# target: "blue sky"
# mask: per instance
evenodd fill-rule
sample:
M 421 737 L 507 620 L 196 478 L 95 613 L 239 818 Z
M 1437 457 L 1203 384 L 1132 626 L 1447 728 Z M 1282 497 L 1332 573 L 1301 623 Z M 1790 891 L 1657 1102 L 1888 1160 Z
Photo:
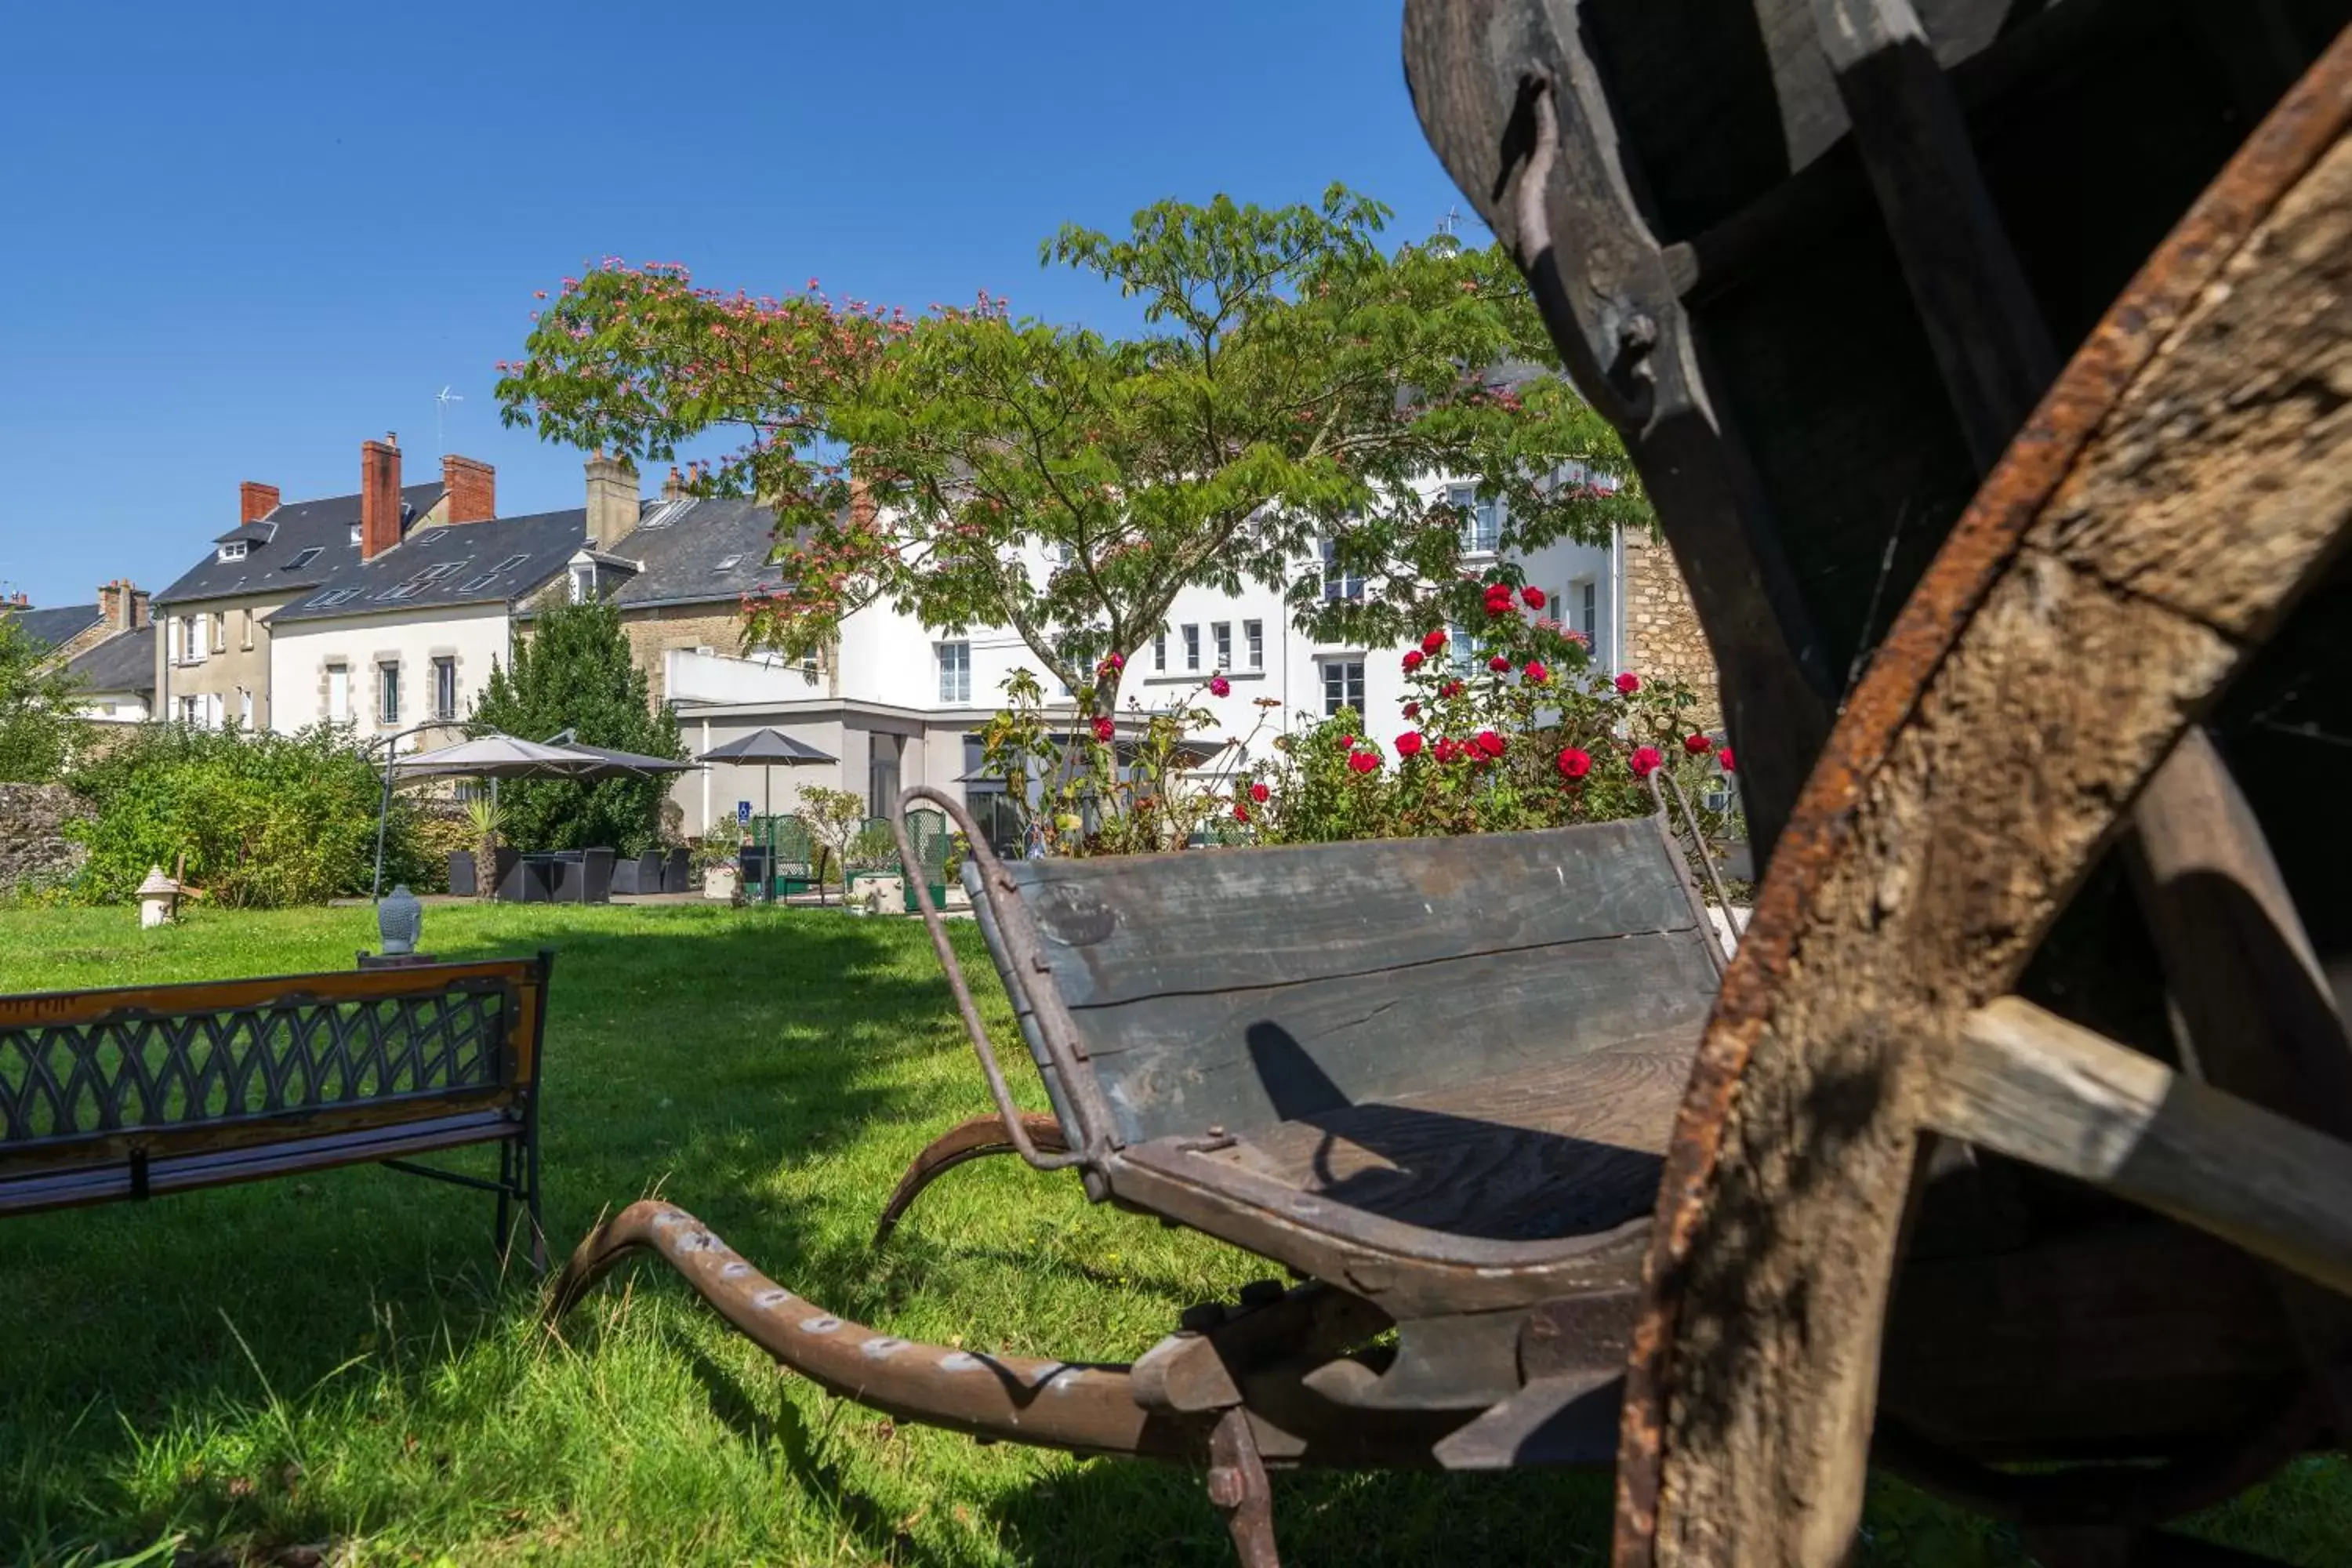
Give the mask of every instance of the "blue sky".
M 1114 228 L 1151 199 L 1225 193 L 1267 205 L 1310 198 L 1337 178 L 1395 207 L 1392 238 L 1419 237 L 1460 200 L 1420 136 L 1399 67 L 1400 0 L 842 6 L 572 4 L 356 6 L 305 5 L 19 6 L 0 66 L 0 145 L 11 219 L 0 258 L 0 452 L 11 493 L 0 513 L 0 589 L 24 589 L 39 605 L 87 600 L 113 576 L 160 588 L 234 523 L 240 479 L 277 483 L 288 500 L 356 490 L 360 441 L 396 429 L 411 482 L 437 475 L 435 393 L 451 387 L 446 447 L 495 463 L 502 513 L 580 505 L 582 455 L 498 424 L 493 363 L 520 350 L 535 290 L 603 255 L 687 262 L 701 283 L 780 292 L 818 276 L 828 289 L 919 308 L 990 289 L 1026 313 L 1118 329 L 1128 310 L 1074 273 L 1039 270 L 1037 243 L 1066 220 Z

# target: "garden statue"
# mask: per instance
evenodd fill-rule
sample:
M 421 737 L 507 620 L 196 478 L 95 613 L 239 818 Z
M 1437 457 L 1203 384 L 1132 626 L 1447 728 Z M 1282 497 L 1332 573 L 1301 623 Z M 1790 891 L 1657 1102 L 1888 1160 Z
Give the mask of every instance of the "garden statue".
M 377 916 L 383 953 L 388 957 L 413 954 L 421 933 L 422 907 L 405 884 L 399 884 L 377 906 Z
M 164 873 L 160 865 L 154 865 L 137 890 L 141 910 L 142 929 L 160 927 L 175 920 L 177 901 L 181 892 L 181 885 Z

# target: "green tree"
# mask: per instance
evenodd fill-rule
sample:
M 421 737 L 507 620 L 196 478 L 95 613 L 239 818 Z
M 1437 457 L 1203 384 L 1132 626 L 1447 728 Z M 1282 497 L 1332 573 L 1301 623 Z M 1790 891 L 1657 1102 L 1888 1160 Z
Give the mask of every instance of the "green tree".
M 1480 593 L 1461 573 L 1465 509 L 1423 493 L 1429 476 L 1450 473 L 1507 505 L 1501 548 L 1519 552 L 1564 537 L 1603 540 L 1612 523 L 1649 519 L 1615 434 L 1556 376 L 1540 373 L 1499 388 L 1486 368 L 1552 357 L 1521 279 L 1499 248 L 1466 249 L 1446 236 L 1384 251 L 1385 209 L 1335 184 L 1318 205 L 1266 210 L 1219 196 L 1202 206 L 1165 201 L 1137 214 L 1126 237 L 1068 226 L 1043 246 L 1043 259 L 1094 274 L 1140 304 L 1141 330 L 1125 339 L 1014 316 L 1000 300 L 920 317 L 809 291 L 780 300 L 698 289 L 681 267 L 610 265 L 565 284 L 499 384 L 506 419 L 552 438 L 661 460 L 713 430 L 740 431 L 744 444 L 698 480 L 708 489 L 761 494 L 778 506 L 782 588 L 751 605 L 746 637 L 803 654 L 829 641 L 844 615 L 878 599 L 947 632 L 1009 625 L 1094 713 L 1109 710 L 1122 660 L 1161 626 L 1176 594 L 1189 586 L 1281 588 L 1312 635 L 1378 645 L 1475 612 Z M 851 505 L 850 471 L 868 484 L 875 505 Z M 1594 470 L 1629 478 L 1607 492 L 1581 481 Z
M 64 771 L 80 727 L 74 700 L 79 685 L 46 647 L 29 635 L 14 616 L 0 615 L 0 783 L 45 783 L 56 781 Z
M 812 835 L 827 853 L 847 901 L 846 879 L 852 845 L 864 827 L 866 804 L 863 797 L 850 792 L 812 785 L 800 790 L 800 815 L 808 823 Z M 822 879 L 819 886 L 821 903 L 824 892 Z
M 476 735 L 496 732 L 540 742 L 569 729 L 577 742 L 672 759 L 682 757 L 675 717 L 652 707 L 646 676 L 634 664 L 615 606 L 593 601 L 553 606 L 539 615 L 529 636 L 515 638 L 509 666 L 495 666 L 468 719 Z M 656 844 L 667 777 L 609 779 L 589 784 L 559 779 L 502 782 L 500 838 L 530 848 L 613 847 L 623 858 L 639 855 Z

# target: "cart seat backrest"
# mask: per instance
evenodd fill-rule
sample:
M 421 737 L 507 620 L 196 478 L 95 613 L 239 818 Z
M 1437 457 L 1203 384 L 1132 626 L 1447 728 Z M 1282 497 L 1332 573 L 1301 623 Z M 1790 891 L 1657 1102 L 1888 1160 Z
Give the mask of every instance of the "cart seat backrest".
M 1234 1134 L 1326 1110 L 1518 1073 L 1602 1050 L 1693 1051 L 1718 985 L 1712 936 L 1656 818 L 1514 834 L 1008 863 L 1024 907 L 1039 932 L 1049 983 L 1069 1011 L 1121 1145 L 1223 1128 Z M 1016 1011 L 1066 1127 L 1072 1124 L 1066 1087 L 1057 1081 L 1014 983 Z M 1001 968 L 1004 960 L 982 899 L 975 899 Z

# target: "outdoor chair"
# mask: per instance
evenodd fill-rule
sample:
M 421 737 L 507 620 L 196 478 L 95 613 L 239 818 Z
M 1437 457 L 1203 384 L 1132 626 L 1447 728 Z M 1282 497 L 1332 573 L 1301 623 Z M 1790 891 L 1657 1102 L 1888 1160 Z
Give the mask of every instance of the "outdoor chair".
M 659 890 L 667 893 L 681 893 L 690 890 L 690 859 L 688 851 L 682 847 L 673 847 L 663 865 Z

